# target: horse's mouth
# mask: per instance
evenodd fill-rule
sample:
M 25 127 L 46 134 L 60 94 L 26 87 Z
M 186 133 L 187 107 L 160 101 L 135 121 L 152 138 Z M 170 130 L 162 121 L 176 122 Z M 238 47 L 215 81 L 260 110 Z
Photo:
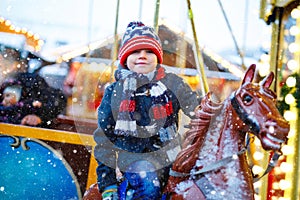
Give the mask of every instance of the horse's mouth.
M 281 146 L 281 144 L 285 142 L 286 141 L 275 137 L 274 136 L 274 135 L 268 132 L 264 132 L 263 134 L 262 132 L 261 142 L 264 149 L 269 150 L 280 150 Z

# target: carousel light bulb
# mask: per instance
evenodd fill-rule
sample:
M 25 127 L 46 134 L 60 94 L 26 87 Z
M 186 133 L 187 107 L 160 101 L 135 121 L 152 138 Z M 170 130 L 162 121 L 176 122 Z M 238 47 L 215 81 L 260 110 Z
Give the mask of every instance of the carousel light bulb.
M 289 51 L 292 53 L 300 52 L 299 51 L 299 45 L 296 43 L 291 43 L 288 47 Z
M 288 77 L 286 81 L 287 86 L 290 87 L 295 87 L 296 85 L 296 78 L 294 77 Z
M 261 200 L 261 198 L 258 194 L 254 194 L 254 199 L 257 200 Z
M 276 167 L 272 170 L 274 170 L 274 174 L 277 175 L 282 173 L 282 169 L 281 171 L 280 167 Z
M 259 181 L 253 183 L 254 188 L 261 188 L 262 184 L 262 181 L 259 180 Z
M 273 189 L 278 190 L 279 188 L 279 183 L 277 182 L 273 182 L 272 187 Z
M 43 40 L 39 40 L 38 43 L 38 45 L 42 46 L 44 43 L 44 41 Z
M 13 25 L 11 25 L 9 29 L 11 30 L 15 30 L 15 26 Z
M 22 28 L 21 31 L 23 33 L 27 33 L 27 29 L 26 28 Z
M 297 70 L 295 69 L 299 68 L 299 65 L 297 61 L 293 59 L 292 59 L 288 61 L 287 64 L 288 69 L 292 71 Z
M 37 34 L 34 34 L 34 39 L 37 40 L 41 37 Z
M 257 66 L 259 71 L 259 75 L 262 77 L 264 77 L 269 74 L 270 70 L 269 72 L 269 67 L 268 63 L 258 63 Z
M 16 26 L 15 32 L 18 33 L 21 31 L 21 28 L 17 27 Z
M 278 200 L 290 200 L 290 198 L 283 197 L 279 197 Z
M 295 129 L 290 129 L 288 136 L 288 138 L 294 137 L 295 135 Z
M 76 103 L 78 100 L 77 98 L 72 98 L 72 102 Z
M 264 156 L 263 153 L 257 151 L 253 154 L 253 158 L 258 161 L 258 160 L 262 160 Z
M 283 179 L 279 181 L 279 187 L 281 190 L 285 190 L 291 187 L 291 185 L 290 181 L 288 181 Z
M 260 59 L 264 62 L 269 62 L 270 58 L 270 56 L 266 54 L 262 54 L 260 57 Z
M 293 146 L 285 145 L 283 145 L 281 149 L 281 150 L 284 156 L 285 155 L 289 155 L 293 154 L 294 150 Z
M 300 10 L 296 8 L 294 8 L 291 13 L 292 18 L 296 19 L 300 18 Z
M 293 95 L 291 94 L 287 94 L 285 97 L 285 102 L 289 105 L 294 104 L 295 103 L 295 99 Z
M 11 21 L 7 20 L 6 19 L 5 24 L 6 26 L 10 26 L 12 24 Z
M 291 164 L 286 162 L 282 162 L 280 165 L 281 172 L 282 171 L 286 173 L 291 172 L 293 168 Z
M 300 29 L 296 26 L 292 26 L 289 31 L 290 31 L 290 34 L 294 36 L 298 35 L 300 33 Z
M 292 121 L 296 120 L 296 113 L 295 113 L 291 111 L 285 111 L 284 114 L 284 118 L 288 121 Z
M 252 169 L 252 170 L 254 174 L 259 174 L 263 171 L 262 167 L 258 166 L 259 165 L 254 165 Z

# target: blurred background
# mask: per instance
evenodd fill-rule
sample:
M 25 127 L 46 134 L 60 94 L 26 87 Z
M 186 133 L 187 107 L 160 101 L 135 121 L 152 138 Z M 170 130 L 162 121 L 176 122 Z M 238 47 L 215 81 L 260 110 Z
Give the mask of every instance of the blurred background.
M 89 118 L 95 118 L 95 108 L 99 105 L 105 85 L 113 80 L 112 72 L 117 64 L 117 56 L 121 38 L 129 22 L 134 21 L 140 21 L 156 29 L 161 39 L 164 52 L 164 65 L 169 70 L 180 75 L 196 90 L 202 95 L 210 90 L 219 95 L 220 99 L 224 99 L 238 86 L 246 68 L 254 63 L 258 65 L 259 71 L 266 71 L 266 67 L 260 63 L 262 55 L 268 54 L 271 37 L 271 30 L 264 20 L 260 18 L 260 1 L 238 0 L 192 1 L 176 0 L 128 0 L 124 1 L 84 0 L 41 0 L 29 0 L 25 1 L 15 0 L 2 0 L 0 7 L 1 36 L 0 41 L 2 48 L 11 48 L 8 54 L 14 63 L 2 65 L 2 77 L 21 66 L 27 71 L 40 73 L 52 87 L 63 88 L 69 100 L 68 105 L 73 105 L 73 109 L 68 107 L 66 113 L 70 115 L 82 115 Z M 77 109 L 74 108 L 74 104 L 82 105 Z
M 134 0 L 120 1 L 118 12 L 117 9 L 117 1 L 93 0 L 28 0 L 24 1 L 16 0 L 1 0 L 0 10 L 1 16 L 12 23 L 16 27 L 27 30 L 34 34 L 43 41 L 40 51 L 41 54 L 48 59 L 54 59 L 52 54 L 56 51 L 58 47 L 73 48 L 96 41 L 103 40 L 114 35 L 115 31 L 121 35 L 130 21 L 137 20 L 142 21 L 146 24 L 152 26 L 155 18 L 156 6 L 156 0 Z M 260 1 L 238 0 L 226 0 L 219 4 L 220 1 L 198 1 L 192 0 L 191 5 L 193 12 L 196 31 L 200 45 L 209 49 L 234 62 L 240 63 L 239 55 L 237 51 L 233 38 L 234 35 L 237 45 L 246 57 L 253 58 L 250 62 L 255 62 L 260 51 L 268 46 L 271 32 L 263 20 L 259 19 Z M 178 31 L 193 39 L 193 34 L 190 21 L 188 17 L 188 12 L 187 1 L 181 0 L 161 0 L 160 3 L 158 16 L 160 21 L 163 21 Z M 118 21 L 117 27 L 115 27 L 117 19 Z M 227 19 L 223 16 L 225 12 Z

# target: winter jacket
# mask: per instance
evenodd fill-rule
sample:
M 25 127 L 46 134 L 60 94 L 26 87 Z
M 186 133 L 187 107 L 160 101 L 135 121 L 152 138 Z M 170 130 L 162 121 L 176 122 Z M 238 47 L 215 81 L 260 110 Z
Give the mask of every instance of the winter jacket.
M 34 114 L 40 117 L 42 121 L 41 127 L 48 127 L 53 119 L 59 114 L 63 112 L 66 106 L 66 98 L 61 90 L 50 87 L 47 83 L 42 77 L 37 74 L 33 73 L 17 73 L 13 74 L 7 78 L 1 86 L 0 91 L 0 97 L 2 103 L 2 96 L 4 89 L 8 86 L 16 85 L 21 86 L 22 90 L 21 93 L 21 97 L 19 101 L 16 105 L 7 107 L 0 105 L 0 121 L 9 123 L 20 124 L 23 117 L 30 114 Z M 33 104 L 34 101 L 38 101 L 42 103 L 42 107 L 34 107 Z
M 172 101 L 173 109 L 173 114 L 167 118 L 162 127 L 156 134 L 151 133 L 149 137 L 142 138 L 131 136 L 117 135 L 113 132 L 119 110 L 121 90 L 118 86 L 119 82 L 115 82 L 106 88 L 101 104 L 98 109 L 98 128 L 94 134 L 94 138 L 97 144 L 94 151 L 94 154 L 99 164 L 97 170 L 99 190 L 103 190 L 107 186 L 117 183 L 115 171 L 116 165 L 122 170 L 126 170 L 126 167 L 135 161 L 142 159 L 148 160 L 154 164 L 161 175 L 161 184 L 167 181 L 169 168 L 180 148 L 180 137 L 177 132 L 177 128 L 179 124 L 179 111 L 182 110 L 187 116 L 191 117 L 196 106 L 199 105 L 200 99 L 180 77 L 172 73 L 166 73 L 166 76 L 160 81 L 168 88 L 170 101 Z M 135 100 L 136 102 L 136 108 L 135 112 L 137 119 L 138 131 L 149 131 L 142 128 L 150 123 L 152 119 L 150 118 L 149 111 L 152 105 L 149 95 L 137 95 Z M 144 94 L 147 84 L 137 89 L 136 93 L 140 94 Z

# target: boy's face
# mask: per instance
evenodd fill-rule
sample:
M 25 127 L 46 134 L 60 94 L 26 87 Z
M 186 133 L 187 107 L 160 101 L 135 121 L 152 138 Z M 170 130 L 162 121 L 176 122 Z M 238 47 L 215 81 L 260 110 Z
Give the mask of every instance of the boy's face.
M 16 104 L 17 102 L 17 98 L 15 94 L 13 93 L 7 92 L 9 93 L 4 93 L 4 95 L 2 103 L 4 106 L 11 106 Z
M 137 73 L 146 74 L 155 70 L 156 67 L 158 62 L 157 60 L 157 56 L 150 50 L 149 50 L 141 49 L 143 50 L 138 50 L 131 53 L 127 58 L 126 64 L 129 69 L 130 70 Z

